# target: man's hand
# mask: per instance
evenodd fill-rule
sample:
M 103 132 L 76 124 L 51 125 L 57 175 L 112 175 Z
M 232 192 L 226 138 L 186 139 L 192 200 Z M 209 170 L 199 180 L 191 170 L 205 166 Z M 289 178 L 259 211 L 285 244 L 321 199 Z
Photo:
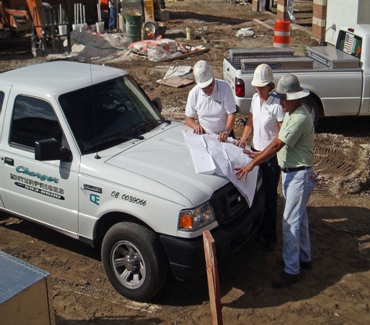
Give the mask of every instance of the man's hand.
M 203 128 L 202 128 L 200 124 L 196 124 L 195 126 L 194 124 L 194 130 L 193 132 L 197 134 L 204 134 L 205 132 Z
M 253 165 L 252 167 L 251 164 L 247 164 L 246 166 L 242 167 L 237 167 L 233 169 L 237 172 L 235 172 L 235 176 L 236 174 L 238 179 L 244 178 L 243 179 L 243 181 L 246 181 L 249 171 L 250 173 L 253 169 Z
M 239 147 L 244 148 L 246 147 L 246 141 L 241 140 L 243 139 L 239 139 L 235 141 L 234 144 L 235 145 Z
M 218 140 L 222 142 L 228 141 L 227 140 L 229 136 L 229 132 L 225 131 L 221 132 L 218 136 Z
M 259 155 L 260 153 L 261 152 L 251 151 L 248 149 L 244 149 L 243 152 L 244 153 L 248 155 L 251 159 L 253 159 Z

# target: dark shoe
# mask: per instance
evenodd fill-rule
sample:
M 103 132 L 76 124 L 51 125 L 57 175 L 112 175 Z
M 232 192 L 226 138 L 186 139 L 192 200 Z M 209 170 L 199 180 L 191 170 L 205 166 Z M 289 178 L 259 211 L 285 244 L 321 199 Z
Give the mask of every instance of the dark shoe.
M 300 268 L 306 269 L 308 270 L 312 268 L 312 261 L 308 261 L 310 262 L 300 262 Z M 279 264 L 282 266 L 285 266 L 285 263 L 283 259 L 281 259 Z
M 308 261 L 310 262 L 300 262 L 300 267 L 304 269 L 308 269 L 307 270 L 311 269 L 312 265 L 312 261 Z
M 278 288 L 287 287 L 299 281 L 300 279 L 300 274 L 293 275 L 293 274 L 286 273 L 284 270 L 280 275 L 280 276 L 275 278 L 272 282 L 272 284 L 273 286 Z
M 266 241 L 265 245 L 264 246 L 266 252 L 271 252 L 275 250 L 276 246 L 276 242 L 274 241 L 269 240 L 271 241 Z

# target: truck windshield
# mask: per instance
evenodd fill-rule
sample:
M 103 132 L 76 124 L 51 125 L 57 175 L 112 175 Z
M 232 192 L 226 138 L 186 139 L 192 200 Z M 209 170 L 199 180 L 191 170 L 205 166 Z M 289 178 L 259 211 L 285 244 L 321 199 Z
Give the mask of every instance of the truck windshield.
M 59 97 L 60 104 L 73 133 L 82 154 L 86 154 L 106 149 L 134 138 L 142 139 L 142 134 L 150 131 L 155 128 L 164 121 L 162 117 L 153 106 L 149 99 L 133 79 L 130 75 L 113 79 L 105 82 L 64 94 Z

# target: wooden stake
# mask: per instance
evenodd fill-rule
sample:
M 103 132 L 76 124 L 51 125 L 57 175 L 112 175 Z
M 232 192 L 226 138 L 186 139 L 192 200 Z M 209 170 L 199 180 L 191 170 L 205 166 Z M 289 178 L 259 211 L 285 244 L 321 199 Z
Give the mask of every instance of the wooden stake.
M 222 309 L 220 295 L 220 291 L 218 274 L 217 261 L 216 253 L 215 242 L 209 230 L 203 231 L 203 237 L 205 256 L 206 263 L 208 284 L 209 290 L 210 304 L 212 321 L 212 325 L 223 325 L 222 314 Z

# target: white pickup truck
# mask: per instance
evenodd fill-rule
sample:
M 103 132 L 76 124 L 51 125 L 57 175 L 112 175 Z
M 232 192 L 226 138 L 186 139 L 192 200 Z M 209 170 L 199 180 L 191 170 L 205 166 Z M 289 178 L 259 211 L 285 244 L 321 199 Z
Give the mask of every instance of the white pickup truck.
M 311 95 L 301 100 L 311 114 L 316 125 L 319 117 L 338 116 L 363 116 L 370 115 L 370 24 L 363 25 L 345 26 L 340 29 L 335 47 L 330 45 L 313 47 L 307 47 L 305 56 L 295 56 L 292 48 L 268 49 L 255 49 L 251 50 L 241 49 L 231 49 L 229 57 L 224 59 L 223 66 L 223 76 L 232 88 L 239 111 L 244 114 L 249 114 L 250 103 L 255 90 L 251 83 L 254 70 L 260 63 L 267 63 L 274 70 L 275 83 L 277 83 L 281 76 L 286 73 L 293 73 L 298 77 L 302 86 L 310 90 Z
M 160 291 L 165 283 L 169 270 L 179 279 L 188 279 L 205 273 L 203 242 L 203 230 L 209 230 L 214 237 L 218 255 L 234 252 L 249 240 L 261 222 L 264 193 L 259 179 L 256 186 L 256 193 L 251 207 L 228 179 L 215 175 L 201 175 L 196 173 L 183 133 L 187 125 L 166 120 L 160 115 L 161 105 L 159 100 L 151 101 L 132 77 L 123 70 L 74 62 L 56 61 L 22 68 L 0 74 L 0 210 L 36 222 L 101 249 L 102 261 L 108 278 L 115 289 L 125 297 L 139 301 L 147 301 Z

